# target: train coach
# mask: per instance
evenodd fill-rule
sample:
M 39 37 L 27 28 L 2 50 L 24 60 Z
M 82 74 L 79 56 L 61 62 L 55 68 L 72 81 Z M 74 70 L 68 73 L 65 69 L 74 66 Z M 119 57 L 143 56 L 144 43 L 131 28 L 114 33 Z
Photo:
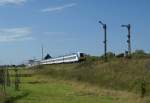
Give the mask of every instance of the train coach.
M 68 55 L 60 56 L 55 58 L 51 58 L 46 60 L 41 60 L 40 62 L 41 66 L 43 64 L 54 64 L 67 63 L 71 63 L 75 62 L 84 61 L 85 59 L 85 54 L 83 53 L 77 52 L 79 53 L 73 53 Z
M 44 60 L 29 60 L 29 63 L 27 63 L 27 67 L 31 67 L 39 65 L 54 64 L 70 63 L 71 63 L 83 61 L 86 59 L 86 54 L 84 53 L 76 52 L 78 53 L 74 53 L 62 56 L 52 58 Z

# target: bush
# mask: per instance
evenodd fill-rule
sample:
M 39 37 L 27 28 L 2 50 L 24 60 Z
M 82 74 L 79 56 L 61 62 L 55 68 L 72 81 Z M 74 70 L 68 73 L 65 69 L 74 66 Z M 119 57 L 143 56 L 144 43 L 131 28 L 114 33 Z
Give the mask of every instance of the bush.
M 144 57 L 148 57 L 148 54 L 143 50 L 134 50 L 136 51 L 132 53 L 132 56 L 135 57 L 139 58 Z
M 92 62 L 100 60 L 101 59 L 97 56 L 87 56 L 86 58 L 86 62 Z

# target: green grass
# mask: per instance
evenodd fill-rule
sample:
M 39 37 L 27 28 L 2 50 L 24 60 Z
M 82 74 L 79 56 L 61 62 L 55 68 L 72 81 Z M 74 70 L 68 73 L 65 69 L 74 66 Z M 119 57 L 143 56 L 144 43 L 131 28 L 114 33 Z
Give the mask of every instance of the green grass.
M 16 103 L 92 103 L 90 102 L 97 103 L 112 103 L 113 99 L 111 96 L 101 96 L 97 95 L 94 93 L 90 93 L 85 91 L 83 92 L 80 91 L 76 88 L 71 85 L 64 83 L 60 81 L 52 80 L 44 81 L 43 83 L 43 79 L 39 80 L 41 79 L 34 77 L 31 78 L 24 78 L 21 80 L 25 81 L 29 81 L 21 84 L 21 88 L 19 89 L 22 91 L 14 91 L 13 89 L 9 89 L 8 93 L 9 92 L 11 96 L 11 103 L 13 102 Z
M 19 70 L 20 73 L 25 74 L 32 74 L 32 77 L 21 77 L 20 91 L 15 91 L 13 86 L 7 89 L 7 93 L 9 97 L 9 103 L 92 103 L 145 103 L 149 103 L 150 101 L 149 97 L 150 93 L 150 86 L 149 82 L 150 78 L 150 58 L 143 59 L 113 59 L 105 63 L 101 61 L 87 62 L 74 64 L 68 64 L 50 65 L 40 66 L 33 69 L 25 69 Z M 141 82 L 144 80 L 146 83 L 146 94 L 144 98 L 140 98 L 141 86 Z M 13 70 L 11 70 L 11 74 L 15 74 Z M 14 80 L 13 76 L 10 80 Z
M 117 59 L 119 60 L 114 59 L 113 60 L 106 63 L 102 63 L 98 61 L 96 62 L 89 62 L 78 64 L 66 64 L 54 65 L 50 65 L 39 67 L 42 68 L 38 70 L 39 74 L 47 75 L 54 78 L 60 78 L 66 80 L 74 80 L 91 83 L 92 84 L 98 85 L 102 87 L 118 90 L 124 90 L 138 92 L 140 91 L 140 85 L 143 80 L 143 78 L 146 82 L 150 82 L 150 59 L 139 59 L 141 60 L 135 59 L 130 60 L 126 59 Z M 150 91 L 150 90 L 148 86 L 147 90 Z M 146 84 L 149 85 L 149 83 Z
M 5 99 L 5 97 L 1 95 L 0 98 L 0 103 L 4 103 Z
M 129 102 L 127 103 L 132 103 L 133 99 L 134 101 L 134 103 L 140 103 L 138 99 L 138 101 L 136 101 L 137 96 L 131 93 L 121 92 L 116 92 L 112 90 L 108 90 L 93 86 L 89 84 L 86 84 L 78 82 L 65 81 L 56 79 L 54 79 L 44 76 L 36 76 L 32 77 L 28 77 L 22 78 L 22 81 L 24 81 L 21 85 L 20 91 L 14 91 L 14 88 L 10 88 L 8 89 L 9 95 L 12 97 L 9 99 L 9 103 L 126 103 L 126 102 L 129 98 Z M 130 96 L 130 98 L 127 97 Z

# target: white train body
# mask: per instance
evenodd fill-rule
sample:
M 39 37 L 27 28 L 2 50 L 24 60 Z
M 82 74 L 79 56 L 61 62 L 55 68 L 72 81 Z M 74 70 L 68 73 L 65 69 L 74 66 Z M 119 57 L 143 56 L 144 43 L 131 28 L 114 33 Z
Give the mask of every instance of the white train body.
M 63 63 L 74 62 L 79 61 L 79 59 L 77 55 L 78 54 L 73 54 L 71 55 L 63 56 L 50 59 L 47 60 L 43 60 L 39 63 L 42 64 L 56 64 Z
M 34 62 L 32 62 L 34 63 L 30 65 L 34 66 L 39 65 L 54 64 L 68 63 L 70 63 L 82 61 L 85 59 L 85 54 L 83 53 L 77 52 L 79 53 L 74 53 L 67 55 L 57 57 L 48 59 L 46 60 L 41 60 L 37 62 L 38 61 Z

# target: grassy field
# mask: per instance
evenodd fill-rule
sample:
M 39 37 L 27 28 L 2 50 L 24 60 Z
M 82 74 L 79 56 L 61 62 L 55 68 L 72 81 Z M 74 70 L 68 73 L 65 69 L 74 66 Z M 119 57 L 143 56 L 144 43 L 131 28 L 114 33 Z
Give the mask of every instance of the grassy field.
M 68 64 L 50 65 L 40 66 L 33 69 L 25 69 L 19 70 L 19 73 L 23 74 L 23 77 L 21 77 L 20 91 L 15 91 L 13 86 L 7 88 L 7 101 L 4 103 L 92 103 L 146 103 L 150 103 L 150 87 L 149 83 L 150 77 L 150 58 L 144 59 L 134 59 L 130 60 L 124 59 L 115 59 L 106 63 L 100 61 L 88 62 L 72 64 Z M 146 92 L 144 98 L 141 98 L 141 83 L 145 82 L 144 87 Z M 13 69 L 10 73 L 14 75 Z M 0 101 L 3 103 L 1 95 Z M 15 80 L 13 76 L 11 80 Z
M 140 99 L 138 95 L 132 93 L 119 91 L 109 90 L 103 89 L 96 86 L 91 85 L 87 83 L 76 82 L 54 79 L 44 76 L 34 76 L 32 77 L 28 77 L 22 78 L 22 82 L 20 87 L 20 91 L 14 91 L 14 88 L 8 88 L 9 95 L 11 96 L 11 97 L 7 103 L 92 103 L 134 103 L 141 103 L 142 99 Z
M 39 74 L 45 75 L 49 76 L 53 78 L 58 78 L 66 80 L 71 80 L 85 82 L 105 88 L 107 88 L 117 90 L 123 90 L 138 93 L 140 93 L 141 85 L 144 81 L 145 82 L 147 93 L 147 95 L 150 95 L 150 59 L 130 59 L 132 60 L 124 59 L 114 59 L 114 60 L 104 63 L 100 61 L 92 62 L 88 62 L 77 64 L 65 64 L 53 65 L 49 65 L 38 67 L 41 69 L 38 69 Z

